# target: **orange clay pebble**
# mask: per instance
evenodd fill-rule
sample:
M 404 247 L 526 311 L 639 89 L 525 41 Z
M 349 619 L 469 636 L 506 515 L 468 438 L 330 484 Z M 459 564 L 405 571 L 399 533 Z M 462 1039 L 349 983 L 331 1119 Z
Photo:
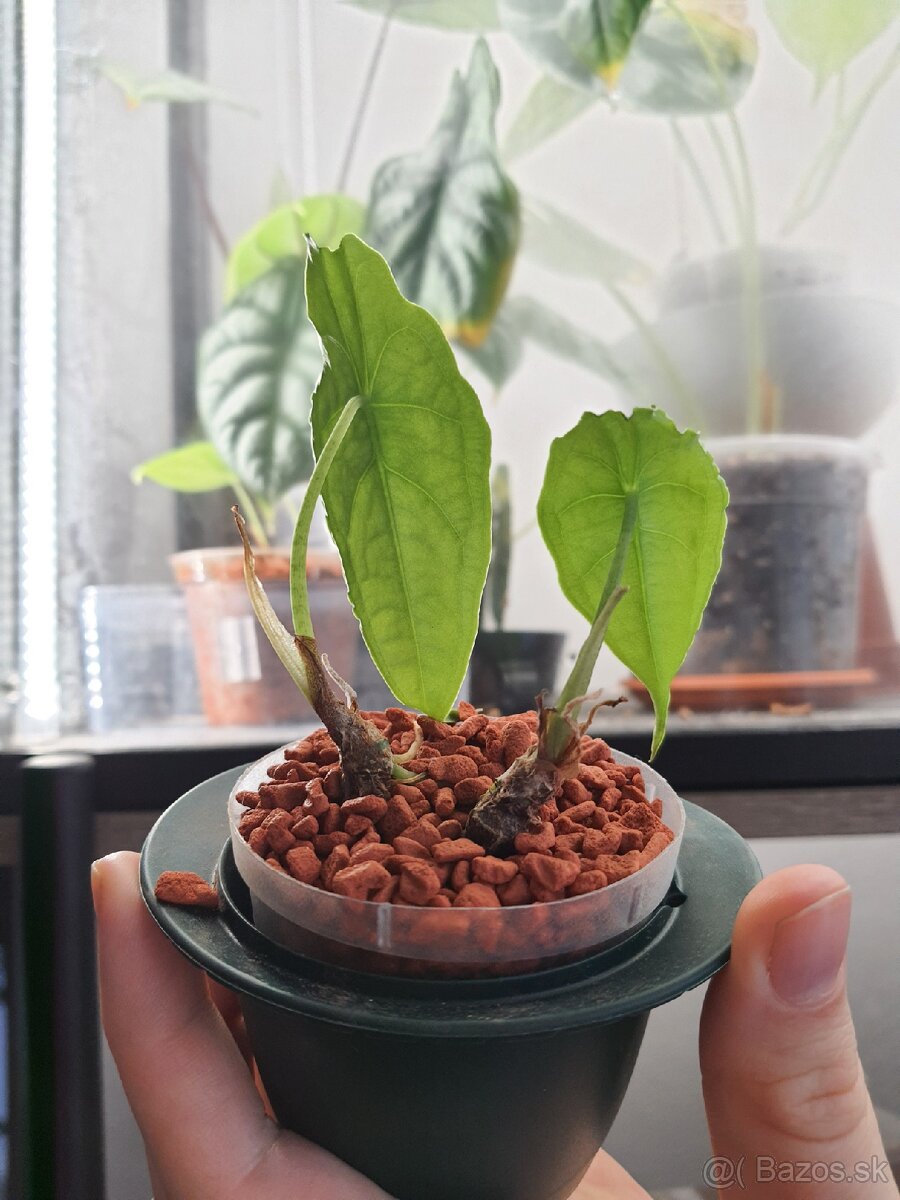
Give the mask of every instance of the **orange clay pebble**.
M 523 854 L 536 853 L 549 851 L 555 842 L 555 831 L 552 823 L 544 822 L 539 831 L 532 833 L 522 833 L 517 835 L 514 842 L 516 853 Z
M 580 872 L 580 863 L 555 858 L 539 853 L 527 853 L 520 864 L 521 872 L 525 875 L 531 885 L 548 892 L 560 891 L 574 882 Z
M 474 881 L 486 883 L 493 885 L 508 883 L 518 872 L 518 868 L 515 863 L 492 856 L 486 856 L 473 860 L 471 867 L 471 873 Z
M 466 808 L 474 805 L 492 785 L 493 781 L 489 776 L 475 776 L 477 777 L 462 780 L 454 786 L 453 791 L 457 804 L 461 807 Z
M 388 802 L 386 813 L 380 823 L 380 830 L 383 837 L 386 841 L 391 841 L 409 827 L 416 823 L 416 818 L 406 799 L 401 795 L 396 795 Z
M 586 894 L 600 889 L 606 886 L 608 881 L 604 872 L 599 870 L 588 870 L 581 873 L 567 889 L 567 895 L 571 897 Z
M 218 897 L 214 888 L 196 873 L 181 871 L 165 871 L 158 878 L 154 892 L 156 899 L 160 902 L 179 906 L 218 909 Z
M 383 819 L 388 809 L 388 802 L 381 797 L 374 795 L 367 795 L 346 800 L 341 806 L 341 812 L 343 816 L 356 815 L 369 818 L 374 824 Z
M 586 857 L 594 859 L 603 854 L 608 855 L 615 854 L 619 848 L 624 831 L 617 823 L 610 823 L 604 830 L 590 829 L 585 832 L 581 851 Z
M 660 830 L 652 835 L 645 845 L 641 854 L 641 865 L 644 865 L 665 850 L 673 839 L 671 831 L 667 830 Z
M 398 836 L 393 841 L 393 848 L 396 853 L 405 856 L 426 861 L 431 863 L 431 854 L 427 848 L 419 841 L 407 836 Z
M 640 852 L 635 849 L 623 855 L 600 855 L 594 861 L 596 870 L 600 870 L 606 875 L 608 883 L 614 883 L 633 874 L 640 866 Z
M 484 883 L 468 883 L 460 890 L 453 903 L 455 907 L 500 907 L 500 901 L 494 888 Z
M 437 895 L 441 886 L 438 874 L 429 863 L 414 861 L 403 865 L 399 878 L 399 885 L 397 892 L 400 898 L 414 905 L 423 905 Z
M 470 839 L 462 837 L 454 840 L 440 843 L 433 847 L 431 853 L 436 863 L 451 863 L 461 861 L 468 861 L 485 855 L 485 849 Z
M 346 845 L 339 845 L 334 848 L 321 865 L 321 880 L 326 888 L 331 888 L 335 874 L 350 865 L 351 859 L 350 851 Z
M 417 842 L 426 849 L 442 841 L 442 836 L 435 825 L 422 818 L 418 824 L 404 831 L 403 838 Z
M 592 800 L 591 794 L 588 788 L 581 782 L 577 779 L 570 779 L 565 781 L 562 787 L 562 796 L 571 806 L 576 806 Z
M 530 728 L 524 720 L 515 719 L 508 722 L 503 729 L 501 739 L 502 755 L 504 764 L 507 768 L 528 749 L 534 740 Z
M 517 873 L 509 883 L 497 885 L 497 893 L 502 906 L 514 906 L 530 904 L 532 898 L 528 883 L 523 875 Z
M 319 877 L 321 866 L 319 859 L 309 842 L 307 841 L 286 852 L 284 859 L 284 865 L 291 876 L 303 883 L 312 884 Z
M 349 853 L 350 858 L 353 862 L 374 861 L 382 863 L 387 859 L 393 856 L 393 847 L 380 842 L 369 842 L 367 843 L 357 843 Z M 334 853 L 342 847 L 337 847 Z
M 291 828 L 292 835 L 299 840 L 309 839 L 315 836 L 319 833 L 319 825 L 317 819 L 311 815 L 306 815 L 296 822 Z
M 455 755 L 435 757 L 429 760 L 426 768 L 429 776 L 437 782 L 451 787 L 464 779 L 477 777 L 479 773 L 478 767 L 472 759 L 463 755 Z
M 449 818 L 456 808 L 456 801 L 453 789 L 445 787 L 439 789 L 433 801 L 434 811 L 437 815 L 443 819 Z
M 384 866 L 375 862 L 364 862 L 349 866 L 337 872 L 332 881 L 332 889 L 335 893 L 351 898 L 366 899 L 370 892 L 383 888 L 390 882 L 391 876 Z
M 450 888 L 454 893 L 458 892 L 471 881 L 471 862 L 466 860 L 462 860 L 452 865 L 449 881 Z
M 620 839 L 614 851 L 610 852 L 624 854 L 633 850 L 641 850 L 644 844 L 644 835 L 640 830 L 632 828 L 626 828 L 622 825 L 611 822 L 609 828 L 610 832 L 616 829 L 621 830 Z

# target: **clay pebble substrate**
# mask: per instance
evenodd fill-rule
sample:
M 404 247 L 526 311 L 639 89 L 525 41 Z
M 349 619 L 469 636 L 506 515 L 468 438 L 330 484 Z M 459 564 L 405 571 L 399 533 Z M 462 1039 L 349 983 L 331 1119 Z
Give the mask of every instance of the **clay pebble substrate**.
M 396 709 L 364 714 L 387 734 L 394 754 L 403 755 L 415 744 L 417 722 L 424 739 L 406 769 L 423 777 L 415 784 L 394 783 L 390 800 L 371 795 L 341 800 L 343 783 L 337 748 L 323 728 L 286 750 L 282 762 L 268 768 L 269 780 L 256 791 L 240 792 L 236 798 L 247 810 L 238 823 L 241 836 L 269 866 L 318 889 L 361 900 L 431 908 L 520 906 L 587 894 L 633 874 L 663 851 L 675 835 L 661 820 L 661 800 L 647 801 L 640 768 L 614 763 L 608 745 L 600 739 L 583 737 L 580 769 L 540 811 L 534 830 L 518 836 L 512 855 L 492 857 L 465 835 L 469 813 L 494 780 L 538 738 L 536 712 L 492 719 L 461 702 L 458 722 L 450 724 Z

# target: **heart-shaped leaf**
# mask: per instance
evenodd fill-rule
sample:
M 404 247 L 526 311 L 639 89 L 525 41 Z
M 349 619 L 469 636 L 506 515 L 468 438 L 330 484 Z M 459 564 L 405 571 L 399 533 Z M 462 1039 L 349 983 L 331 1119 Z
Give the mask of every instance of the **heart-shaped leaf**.
M 610 620 L 606 642 L 623 663 L 647 686 L 657 714 L 651 753 L 655 754 L 664 736 L 671 682 L 682 663 L 699 625 L 721 562 L 728 494 L 715 464 L 694 433 L 681 433 L 661 411 L 637 408 L 629 418 L 618 412 L 584 415 L 573 430 L 553 442 L 538 509 L 539 527 L 555 561 L 563 593 L 588 621 L 594 621 L 601 598 L 618 582 L 629 588 Z M 619 579 L 609 580 L 611 564 L 619 562 L 622 570 Z
M 634 41 L 620 79 L 619 94 L 622 108 L 633 112 L 667 114 L 673 116 L 717 113 L 734 106 L 746 92 L 754 73 L 757 56 L 757 38 L 746 18 L 746 5 L 740 0 L 724 5 L 718 0 L 681 0 L 678 6 L 654 5 Z
M 498 0 L 501 23 L 535 59 L 554 74 L 576 85 L 591 88 L 600 81 L 608 91 L 615 88 L 632 43 L 651 0 Z
M 766 0 L 767 11 L 786 49 L 813 73 L 819 86 L 841 70 L 879 36 L 900 14 L 900 0 L 770 0 Z
M 616 88 L 617 106 L 623 110 L 677 116 L 719 112 L 734 106 L 742 98 L 753 76 L 757 54 L 757 37 L 747 22 L 744 4 L 737 0 L 725 8 L 714 0 L 683 0 L 676 9 L 666 4 L 655 4 L 646 15 L 632 43 Z M 503 143 L 504 158 L 509 162 L 530 152 L 571 123 L 601 98 L 602 91 L 593 80 L 592 86 L 547 74 L 537 81 L 515 117 Z
M 404 22 L 452 30 L 480 32 L 495 29 L 499 26 L 496 0 L 346 0 L 355 7 L 383 14 Z
M 344 407 L 357 395 L 364 400 L 342 440 L 321 489 L 329 525 L 340 552 L 351 600 L 373 659 L 397 699 L 432 715 L 443 718 L 457 697 L 477 630 L 479 607 L 490 555 L 490 433 L 474 391 L 460 374 L 453 354 L 433 316 L 402 297 L 383 258 L 351 234 L 334 250 L 313 250 L 307 274 L 308 312 L 322 339 L 327 362 L 313 400 L 312 421 L 315 452 L 320 455 Z
M 250 494 L 274 505 L 290 488 L 308 479 L 312 464 L 308 422 L 311 396 L 322 366 L 321 349 L 315 332 L 307 318 L 304 288 L 305 262 L 288 256 L 241 291 L 201 340 L 198 365 L 198 405 L 205 432 L 221 457 Z
M 390 160 L 379 169 L 373 182 L 367 218 L 367 239 L 388 259 L 403 295 L 431 311 L 447 335 L 474 346 L 484 340 L 505 291 L 518 244 L 520 223 L 517 191 L 499 163 L 494 126 L 499 97 L 499 78 L 485 41 L 476 42 L 466 76 L 454 75 L 445 111 L 434 134 L 422 150 Z
M 322 246 L 335 247 L 346 233 L 359 233 L 362 229 L 365 216 L 364 207 L 357 201 L 343 193 L 312 196 L 275 209 L 259 222 L 235 244 L 227 263 L 225 292 L 227 301 L 232 299 L 237 292 L 270 269 L 274 263 L 285 257 L 296 256 L 305 264 L 307 253 L 306 235 Z
M 653 279 L 651 269 L 633 254 L 601 237 L 576 219 L 545 202 L 530 198 L 523 203 L 523 226 L 522 253 L 548 269 L 585 278 L 624 284 L 643 284 Z
M 503 140 L 502 155 L 505 161 L 511 162 L 527 154 L 573 122 L 583 113 L 594 106 L 598 98 L 594 92 L 551 75 L 544 75 L 538 79 L 515 116 Z
M 524 350 L 523 337 L 515 318 L 515 312 L 508 299 L 500 308 L 485 339 L 478 346 L 457 345 L 457 355 L 474 364 L 499 392 L 521 365 Z
M 179 104 L 216 103 L 255 114 L 254 108 L 236 99 L 224 90 L 216 88 L 203 81 L 173 69 L 164 69 L 152 74 L 141 74 L 124 64 L 98 58 L 95 62 L 97 71 L 122 91 L 128 107 L 133 109 L 148 101 Z
M 574 362 L 602 378 L 627 386 L 629 382 L 606 343 L 532 297 L 519 295 L 509 300 L 504 306 L 503 314 L 518 330 L 522 336 L 561 358 Z
M 171 490 L 184 493 L 200 493 L 221 489 L 234 483 L 235 475 L 223 461 L 212 444 L 204 441 L 195 441 L 164 453 L 141 464 L 132 470 L 131 476 L 133 483 L 140 483 L 147 479 Z

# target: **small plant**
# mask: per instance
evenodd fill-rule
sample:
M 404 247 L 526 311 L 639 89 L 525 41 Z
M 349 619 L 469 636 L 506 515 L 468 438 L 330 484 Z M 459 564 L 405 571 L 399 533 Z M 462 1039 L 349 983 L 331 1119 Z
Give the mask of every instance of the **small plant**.
M 320 495 L 344 566 L 350 598 L 371 656 L 392 692 L 406 705 L 440 721 L 451 714 L 475 638 L 490 553 L 490 434 L 477 397 L 462 375 L 435 318 L 402 297 L 383 258 L 353 235 L 332 251 L 311 246 L 306 281 L 308 311 L 322 341 L 326 364 L 313 398 L 311 420 L 316 462 L 294 533 L 291 574 L 293 634 L 280 625 L 254 572 L 253 553 L 240 513 L 235 513 L 245 548 L 245 577 L 254 608 L 271 644 L 339 747 L 346 796 L 388 796 L 391 780 L 413 778 L 403 765 L 415 752 L 395 757 L 380 731 L 359 712 L 352 688 L 332 673 L 310 622 L 305 566 L 310 520 Z M 537 512 L 565 594 L 592 625 L 557 701 L 542 710 L 538 743 L 515 761 L 481 799 L 469 818 L 469 834 L 492 853 L 506 851 L 560 784 L 576 773 L 591 675 L 604 640 L 649 689 L 656 711 L 652 755 L 664 737 L 670 684 L 694 637 L 720 563 L 728 494 L 713 462 L 693 433 L 680 433 L 663 413 L 642 408 L 628 418 L 619 413 L 585 414 L 575 428 L 553 444 Z

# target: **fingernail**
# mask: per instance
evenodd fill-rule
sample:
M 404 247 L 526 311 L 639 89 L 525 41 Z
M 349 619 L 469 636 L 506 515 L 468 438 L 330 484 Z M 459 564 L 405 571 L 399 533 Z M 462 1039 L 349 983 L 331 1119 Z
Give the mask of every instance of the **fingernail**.
M 814 1007 L 828 999 L 835 989 L 846 953 L 851 906 L 850 888 L 845 887 L 822 898 L 794 915 L 779 922 L 775 929 L 769 962 L 769 976 L 774 990 L 783 1001 L 796 1007 Z
M 91 885 L 93 901 L 95 912 L 97 912 L 101 899 L 103 887 L 103 883 L 106 876 L 106 865 L 110 856 L 106 856 L 93 862 L 91 866 Z

